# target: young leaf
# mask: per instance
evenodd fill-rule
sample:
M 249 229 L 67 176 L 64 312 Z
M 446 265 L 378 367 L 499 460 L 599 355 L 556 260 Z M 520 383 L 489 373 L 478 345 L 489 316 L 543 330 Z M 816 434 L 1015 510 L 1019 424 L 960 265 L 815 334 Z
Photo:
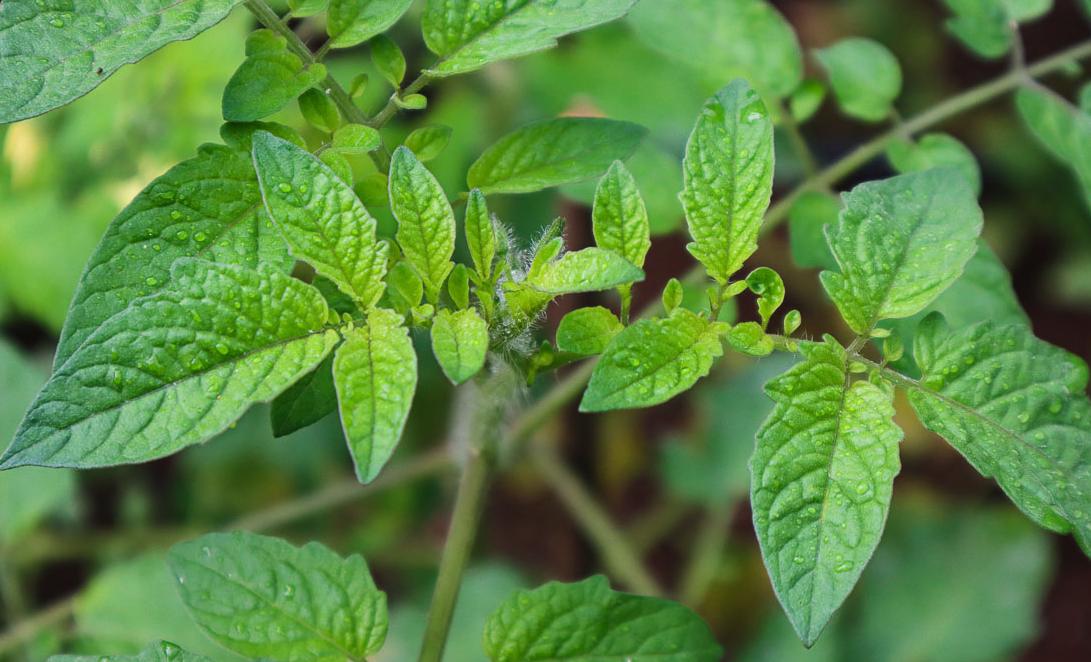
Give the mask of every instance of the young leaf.
M 417 381 L 417 357 L 401 316 L 389 310 L 376 308 L 371 310 L 365 323 L 345 334 L 345 341 L 336 351 L 333 372 L 343 425 L 359 479 L 366 484 L 374 479 L 391 456 L 401 436 L 411 405 Z
M 242 532 L 210 534 L 175 546 L 167 557 L 180 594 L 194 621 L 213 639 L 227 648 L 249 658 L 267 657 L 281 662 L 362 660 L 382 648 L 387 629 L 386 595 L 375 586 L 365 560 L 357 555 L 342 558 L 315 541 L 299 549 L 280 539 Z
M 442 59 L 428 73 L 433 76 L 446 76 L 473 71 L 495 61 L 521 56 L 554 47 L 559 37 L 612 21 L 625 15 L 636 0 L 501 0 L 494 2 L 478 2 L 474 0 L 428 0 L 421 21 L 425 44 Z
M 325 328 L 329 310 L 318 290 L 263 266 L 258 270 L 181 258 L 173 264 L 170 289 L 137 300 L 99 326 L 67 361 L 60 365 L 32 405 L 11 446 L 0 460 L 0 469 L 24 465 L 96 467 L 152 460 L 208 439 L 223 431 L 254 403 L 270 400 L 321 362 L 338 340 L 337 332 Z
M 561 117 L 527 125 L 505 136 L 488 148 L 469 169 L 467 181 L 471 188 L 479 188 L 484 193 L 525 193 L 594 177 L 604 173 L 614 160 L 629 158 L 647 132 L 643 127 L 632 123 L 600 118 L 576 117 Z
M 396 23 L 409 7 L 413 0 L 331 0 L 327 16 L 327 31 L 330 37 L 329 44 L 331 48 L 347 48 L 363 42 L 385 31 Z
M 642 267 L 651 243 L 647 211 L 633 176 L 621 161 L 615 161 L 600 182 L 596 191 L 592 212 L 593 233 L 597 247 L 614 251 L 636 266 Z
M 982 225 L 982 213 L 965 178 L 948 169 L 933 169 L 860 185 L 843 196 L 846 207 L 837 226 L 826 227 L 827 239 L 842 272 L 825 271 L 821 275 L 822 283 L 851 328 L 859 334 L 867 334 L 880 319 L 913 315 L 929 304 L 959 276 L 966 262 L 973 256 Z
M 318 273 L 332 280 L 364 310 L 374 305 L 382 294 L 387 262 L 388 244 L 376 239 L 375 230 L 376 224 L 349 186 L 318 160 L 307 152 L 268 133 L 260 132 L 253 136 L 253 157 L 267 210 L 295 256 L 310 263 Z
M 376 129 L 358 124 L 349 124 L 342 127 L 335 132 L 332 139 L 331 148 L 336 151 L 343 154 L 363 154 L 379 148 L 382 144 L 382 137 Z
M 586 412 L 650 406 L 664 402 L 693 386 L 699 378 L 707 375 L 714 359 L 722 355 L 723 350 L 719 336 L 719 325 L 712 324 L 686 309 L 678 308 L 666 319 L 641 320 L 626 328 L 615 336 L 596 365 L 589 384 L 580 405 L 580 410 Z
M 372 38 L 370 43 L 373 62 L 381 75 L 396 89 L 400 89 L 401 83 L 405 76 L 406 60 L 401 50 L 394 41 L 385 35 L 380 34 Z
M 401 314 L 405 314 L 411 309 L 416 307 L 420 304 L 424 293 L 423 282 L 413 269 L 403 262 L 398 261 L 390 270 L 387 277 L 387 284 L 386 295 L 393 305 L 394 309 Z
M 317 14 L 325 10 L 331 0 L 288 0 L 288 5 L 292 16 L 301 18 Z
M 846 114 L 865 121 L 877 122 L 886 118 L 892 110 L 892 103 L 900 94 L 902 82 L 900 65 L 892 53 L 882 44 L 868 38 L 854 37 L 840 41 L 829 47 L 815 51 L 816 57 L 826 70 L 835 96 Z
M 829 225 L 836 225 L 840 213 L 843 208 L 841 201 L 837 197 L 818 191 L 807 191 L 798 197 L 791 209 L 789 219 L 789 237 L 792 256 L 798 266 L 807 268 L 818 267 L 826 269 L 837 269 L 837 263 L 830 250 L 826 240 L 824 228 Z
M 645 278 L 643 271 L 614 252 L 596 248 L 588 248 L 580 251 L 566 254 L 559 260 L 544 263 L 537 272 L 527 278 L 527 284 L 535 290 L 544 294 L 557 295 L 604 290 L 641 281 Z
M 1091 117 L 1072 106 L 1061 98 L 1038 89 L 1021 89 L 1016 95 L 1017 106 L 1023 119 L 1036 137 L 1046 146 L 1053 155 L 1068 165 L 1076 174 L 1082 186 L 1086 198 L 1091 201 Z
M 469 307 L 469 270 L 462 264 L 456 264 L 447 280 L 447 288 L 449 297 L 457 309 L 461 310 Z
M 812 78 L 808 78 L 802 82 L 798 88 L 793 92 L 789 100 L 790 111 L 795 122 L 802 123 L 810 119 L 819 108 L 826 97 L 826 88 L 822 81 Z
M 1052 0 L 944 0 L 948 6 L 956 15 L 946 21 L 946 27 L 956 38 L 977 54 L 987 58 L 996 58 L 1002 56 L 1009 51 L 1012 41 L 1012 22 L 1023 22 L 1035 19 L 1049 11 L 1052 5 Z
M 135 0 L 128 2 L 73 2 L 25 0 L 6 0 L 0 8 L 0 124 L 18 121 L 38 115 L 71 102 L 92 90 L 122 66 L 139 60 L 171 42 L 190 39 L 222 20 L 242 0 Z
M 994 477 L 1015 504 L 1034 521 L 1053 532 L 1072 532 L 1085 552 L 1091 556 L 1091 514 L 1086 506 L 1091 500 L 1091 403 L 1085 395 L 1088 378 L 1087 365 L 1079 358 L 1034 337 L 1026 326 L 981 323 L 946 336 L 938 314 L 924 319 L 914 339 L 914 353 L 923 373 L 920 387 L 909 390 L 910 401 L 924 425 L 945 438 L 985 476 Z
M 418 159 L 424 162 L 434 159 L 442 152 L 449 142 L 452 132 L 450 127 L 442 125 L 430 125 L 415 130 L 407 136 L 404 144 L 415 153 Z
M 557 348 L 562 351 L 587 356 L 600 354 L 605 350 L 613 338 L 623 330 L 623 326 L 614 313 L 602 307 L 591 307 L 574 310 L 563 317 L 559 325 L 556 336 Z
M 391 164 L 389 182 L 389 195 L 393 213 L 398 222 L 397 241 L 407 260 L 422 278 L 429 301 L 435 304 L 444 281 L 452 268 L 456 229 L 454 214 L 446 195 L 437 180 L 407 147 L 402 146 L 395 151 Z
M 710 276 L 724 286 L 731 276 L 756 249 L 758 232 L 771 196 L 774 163 L 773 146 L 773 128 L 764 103 L 745 81 L 736 79 L 721 90 L 706 103 L 689 139 L 683 168 L 685 184 L 681 197 L 690 233 L 694 240 L 687 249 L 704 264 Z
M 300 111 L 308 123 L 328 133 L 334 133 L 341 125 L 341 116 L 336 105 L 328 95 L 315 88 L 310 88 L 301 95 L 298 100 Z
M 444 373 L 453 384 L 461 384 L 477 374 L 484 365 L 489 343 L 487 324 L 474 309 L 469 308 L 453 312 L 446 310 L 440 311 L 433 319 L 431 334 L 433 351 Z
M 469 251 L 477 273 L 487 284 L 492 282 L 493 263 L 496 256 L 497 244 L 496 233 L 488 209 L 486 200 L 480 189 L 472 189 L 467 202 L 464 223 L 464 230 Z
M 756 322 L 743 322 L 733 326 L 728 333 L 727 339 L 733 348 L 742 353 L 752 356 L 761 357 L 770 355 L 775 349 L 774 341 L 765 333 L 765 329 Z
M 337 406 L 337 398 L 332 376 L 333 355 L 329 355 L 313 370 L 287 389 L 273 400 L 270 411 L 271 424 L 274 437 L 282 437 L 314 424 L 335 410 Z
M 641 662 L 716 662 L 724 653 L 701 618 L 682 605 L 666 600 L 611 591 L 606 577 L 596 576 L 577 583 L 567 584 L 552 582 L 533 590 L 516 592 L 488 619 L 484 634 L 485 653 L 492 662 Z
M 921 137 L 917 143 L 898 140 L 891 142 L 887 149 L 887 157 L 894 169 L 902 174 L 946 166 L 958 169 L 967 180 L 976 195 L 981 195 L 981 172 L 973 153 L 962 143 L 950 135 L 941 133 L 932 133 Z
M 55 655 L 49 658 L 49 662 L 212 662 L 209 658 L 199 654 L 189 652 L 171 642 L 161 640 L 150 643 L 136 655 Z
M 225 120 L 242 122 L 260 119 L 276 112 L 307 90 L 325 79 L 326 73 L 324 65 L 317 63 L 306 65 L 295 55 L 282 47 L 250 53 L 229 80 L 224 90 L 222 102 L 222 113 Z
M 812 645 L 832 615 L 850 593 L 878 543 L 887 517 L 894 476 L 899 472 L 898 445 L 903 433 L 892 421 L 894 410 L 891 398 L 879 388 L 863 380 L 851 383 L 846 372 L 846 353 L 831 338 L 824 343 L 800 342 L 804 361 L 766 385 L 766 392 L 777 404 L 757 435 L 757 446 L 750 463 L 752 474 L 751 499 L 754 523 L 766 567 L 779 600 L 805 645 Z
M 767 267 L 759 267 L 746 277 L 746 284 L 751 291 L 759 296 L 758 303 L 759 316 L 761 317 L 763 329 L 768 325 L 768 321 L 784 301 L 785 289 L 783 281 L 777 272 Z

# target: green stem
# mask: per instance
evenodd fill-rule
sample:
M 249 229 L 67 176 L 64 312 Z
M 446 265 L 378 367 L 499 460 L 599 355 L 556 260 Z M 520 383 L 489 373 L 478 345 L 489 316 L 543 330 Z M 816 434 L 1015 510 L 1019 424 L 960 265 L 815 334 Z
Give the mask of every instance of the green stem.
M 695 540 L 690 561 L 683 574 L 679 593 L 680 601 L 694 609 L 698 609 L 706 594 L 709 586 L 720 568 L 727 539 L 733 505 L 731 501 L 717 506 L 708 512 Z
M 365 123 L 374 128 L 378 128 L 382 126 L 396 113 L 399 108 L 398 99 L 418 92 L 430 82 L 433 78 L 426 72 L 422 72 L 418 77 L 406 87 L 400 91 L 396 90 L 392 95 L 383 108 L 371 119 L 365 122 Z
M 75 605 L 75 598 L 69 598 L 57 603 L 25 620 L 21 621 L 9 630 L 0 635 L 0 659 L 16 648 L 30 641 L 39 633 L 63 622 L 72 616 Z

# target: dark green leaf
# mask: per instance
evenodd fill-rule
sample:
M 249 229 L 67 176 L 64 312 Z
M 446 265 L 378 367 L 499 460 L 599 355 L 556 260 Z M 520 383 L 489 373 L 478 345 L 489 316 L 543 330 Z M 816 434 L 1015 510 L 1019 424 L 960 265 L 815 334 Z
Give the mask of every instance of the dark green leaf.
M 1072 168 L 1082 186 L 1086 199 L 1091 200 L 1091 116 L 1078 110 L 1065 100 L 1041 89 L 1022 89 L 1016 94 L 1017 105 L 1021 115 L 1033 133 L 1049 150 L 1052 154 Z
M 298 98 L 301 113 L 308 123 L 328 133 L 334 133 L 341 125 L 341 116 L 336 105 L 328 95 L 315 88 L 310 88 Z
M 337 398 L 332 375 L 333 356 L 329 354 L 314 370 L 303 377 L 274 399 L 270 410 L 272 429 L 274 437 L 282 437 L 316 423 L 337 408 Z
M 796 200 L 791 209 L 789 219 L 789 238 L 793 258 L 798 266 L 807 268 L 820 267 L 826 269 L 837 269 L 837 263 L 827 244 L 824 227 L 836 225 L 843 206 L 839 199 L 831 195 L 816 191 L 807 191 Z
M 434 159 L 440 154 L 449 142 L 452 131 L 451 127 L 440 125 L 430 125 L 415 130 L 407 136 L 404 144 L 415 153 L 418 159 L 424 162 Z

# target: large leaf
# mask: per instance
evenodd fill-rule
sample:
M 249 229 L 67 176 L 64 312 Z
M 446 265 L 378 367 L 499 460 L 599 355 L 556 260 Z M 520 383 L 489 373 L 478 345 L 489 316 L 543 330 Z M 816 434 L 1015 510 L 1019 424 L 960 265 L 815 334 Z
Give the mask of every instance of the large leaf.
M 337 342 L 338 332 L 325 327 L 329 311 L 321 294 L 309 286 L 262 266 L 258 270 L 182 258 L 174 263 L 171 288 L 138 300 L 102 324 L 72 356 L 59 367 L 33 403 L 13 442 L 0 462 L 0 469 L 26 465 L 93 467 L 151 460 L 206 440 L 227 428 L 252 404 L 270 400 L 319 363 Z
M 178 581 L 178 589 L 194 621 L 218 643 L 249 658 L 268 657 L 282 662 L 363 660 L 381 647 L 387 631 L 386 595 L 376 588 L 364 558 L 355 555 L 344 559 L 315 541 L 299 549 L 280 539 L 241 532 L 212 534 L 175 546 L 169 554 L 170 567 Z
M 595 177 L 606 171 L 615 160 L 630 157 L 646 133 L 644 128 L 632 123 L 600 118 L 574 117 L 561 117 L 527 125 L 503 137 L 487 149 L 469 169 L 467 181 L 471 188 L 479 188 L 484 193 L 524 193 Z
M 822 283 L 853 331 L 865 335 L 880 319 L 906 317 L 920 311 L 957 279 L 966 263 L 976 251 L 976 239 L 982 228 L 982 214 L 972 190 L 963 176 L 946 169 L 933 169 L 860 185 L 843 196 L 846 207 L 841 213 L 838 225 L 825 228 L 828 240 L 842 273 L 827 271 L 821 274 Z
M 706 376 L 715 358 L 721 356 L 723 351 L 719 335 L 720 327 L 705 320 L 685 308 L 678 308 L 666 319 L 640 320 L 615 335 L 597 364 L 579 408 L 584 412 L 650 406 L 661 403 L 690 388 L 701 377 Z
M 373 306 L 382 295 L 387 264 L 388 245 L 376 239 L 376 223 L 350 187 L 318 159 L 299 147 L 265 132 L 259 132 L 253 136 L 253 156 L 266 207 L 294 256 L 311 264 L 317 273 L 327 277 L 363 309 Z
M 53 367 L 59 368 L 98 327 L 138 297 L 152 294 L 170 285 L 170 266 L 180 257 L 197 257 L 256 268 L 261 261 L 288 272 L 295 263 L 265 211 L 248 146 L 245 151 L 219 145 L 203 145 L 193 159 L 182 162 L 144 188 L 110 224 L 90 259 L 78 284 L 61 336 Z
M 639 268 L 613 251 L 596 248 L 587 248 L 580 251 L 566 254 L 558 260 L 544 264 L 537 273 L 527 279 L 527 284 L 536 291 L 544 294 L 555 295 L 597 291 L 644 280 L 644 272 Z
M 479 2 L 475 0 L 428 0 L 422 19 L 422 29 L 426 45 L 442 59 L 427 72 L 435 76 L 445 76 L 472 71 L 495 61 L 521 56 L 555 46 L 559 37 L 617 19 L 626 14 L 636 0 L 497 0 L 493 2 Z
M 750 463 L 752 472 L 751 497 L 755 529 L 774 590 L 802 641 L 810 647 L 854 586 L 879 541 L 887 517 L 894 476 L 899 472 L 898 445 L 903 433 L 892 421 L 894 410 L 891 396 L 867 381 L 852 382 L 847 373 L 845 351 L 829 338 L 826 343 L 799 343 L 805 361 L 768 383 L 765 390 L 777 405 L 758 433 L 756 449 Z
M 600 182 L 596 191 L 592 213 L 593 232 L 597 246 L 617 253 L 636 266 L 643 266 L 646 254 L 651 244 L 647 210 L 632 175 L 622 162 L 615 161 Z
M 1076 174 L 1082 186 L 1086 199 L 1091 201 L 1091 116 L 1079 110 L 1060 97 L 1040 89 L 1022 89 L 1016 95 L 1017 105 L 1021 115 L 1034 134 L 1049 150 L 1053 155 L 1068 165 Z
M 846 114 L 866 121 L 877 122 L 887 117 L 892 111 L 892 104 L 901 92 L 902 78 L 900 66 L 896 58 L 885 46 L 873 40 L 860 37 L 854 37 L 840 41 L 829 47 L 815 51 L 816 56 L 826 70 L 835 96 Z
M 111 655 L 107 656 L 95 655 L 82 656 L 78 655 L 58 655 L 50 657 L 48 662 L 212 662 L 209 658 L 199 654 L 191 653 L 168 641 L 160 640 L 149 644 L 139 653 L 135 655 Z
M 411 405 L 417 381 L 417 358 L 402 317 L 389 310 L 377 308 L 370 311 L 365 323 L 345 334 L 345 341 L 337 350 L 334 362 L 334 380 L 337 391 L 342 422 L 359 480 L 365 484 L 374 479 L 391 456 L 401 436 Z
M 606 577 L 596 576 L 574 584 L 552 582 L 533 590 L 516 592 L 489 618 L 484 635 L 485 652 L 492 662 L 716 662 L 724 653 L 701 618 L 682 605 L 666 600 L 611 591 Z
M 1072 532 L 1086 553 L 1091 554 L 1091 413 L 1091 403 L 1085 394 L 1089 369 L 1081 359 L 1034 337 L 1026 325 L 996 325 L 987 321 L 948 335 L 942 318 L 937 315 L 925 319 L 915 338 L 915 355 L 923 373 L 920 387 L 909 391 L 910 401 L 925 425 L 951 442 L 984 476 L 993 477 L 1020 509 L 1041 526 L 1060 533 Z
M 328 12 L 327 30 L 330 37 L 329 44 L 330 48 L 345 48 L 361 43 L 387 30 L 402 16 L 414 0 L 331 0 Z
M 707 101 L 688 141 L 684 163 L 685 187 L 681 197 L 693 243 L 688 246 L 690 252 L 704 264 L 710 275 L 723 286 L 756 249 L 758 232 L 771 196 L 774 164 L 772 123 L 763 102 L 744 80 L 736 79 Z
M 440 289 L 454 265 L 451 260 L 455 246 L 456 224 L 453 211 L 442 188 L 436 179 L 409 149 L 403 146 L 394 152 L 389 179 L 389 193 L 392 211 L 398 223 L 397 241 L 408 262 L 421 278 L 430 302 L 437 303 Z
M 190 39 L 223 19 L 240 0 L 131 0 L 127 2 L 96 0 L 6 0 L 0 7 L 0 124 L 29 118 L 66 104 L 86 94 L 125 64 L 135 62 L 173 41 Z

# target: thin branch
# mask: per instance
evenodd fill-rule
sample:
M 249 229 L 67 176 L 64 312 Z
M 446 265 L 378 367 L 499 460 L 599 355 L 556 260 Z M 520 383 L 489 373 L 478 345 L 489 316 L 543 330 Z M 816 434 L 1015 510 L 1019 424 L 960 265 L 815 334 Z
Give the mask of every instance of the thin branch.
M 0 659 L 6 654 L 30 641 L 41 632 L 58 625 L 71 618 L 75 607 L 76 597 L 71 597 L 56 603 L 50 607 L 16 624 L 9 630 L 0 634 Z

